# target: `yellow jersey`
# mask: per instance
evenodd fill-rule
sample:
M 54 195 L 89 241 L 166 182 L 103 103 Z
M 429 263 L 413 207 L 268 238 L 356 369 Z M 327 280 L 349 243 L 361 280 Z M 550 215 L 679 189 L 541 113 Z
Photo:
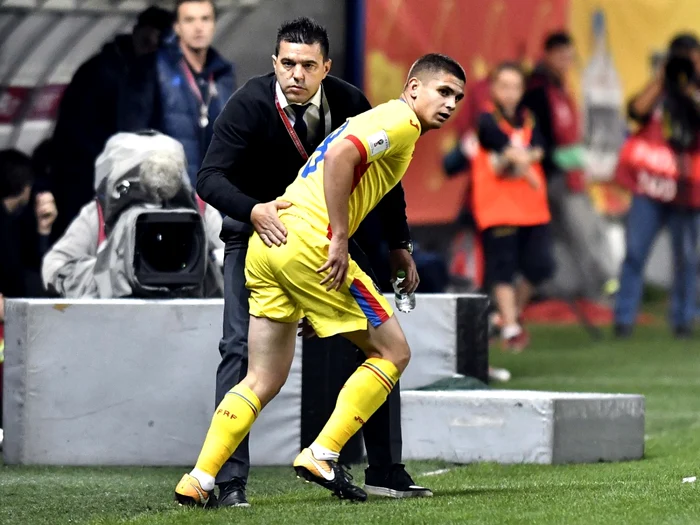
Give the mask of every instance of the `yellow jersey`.
M 343 140 L 349 140 L 357 147 L 362 161 L 355 169 L 349 205 L 348 236 L 352 236 L 362 221 L 380 201 L 403 177 L 411 161 L 416 142 L 420 136 L 421 128 L 417 116 L 403 100 L 392 100 L 349 119 L 323 141 L 300 170 L 297 177 L 278 200 L 292 202 L 292 207 L 280 211 L 280 215 L 293 214 L 305 220 L 316 230 L 330 239 L 332 235 L 324 190 L 324 155 L 336 144 Z

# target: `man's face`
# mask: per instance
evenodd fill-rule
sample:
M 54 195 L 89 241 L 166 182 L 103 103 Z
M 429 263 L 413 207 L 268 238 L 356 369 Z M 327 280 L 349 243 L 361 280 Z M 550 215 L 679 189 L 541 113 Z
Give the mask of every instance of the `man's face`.
M 215 31 L 215 14 L 213 4 L 207 1 L 193 1 L 182 4 L 179 8 L 177 14 L 177 19 L 174 25 L 174 30 L 182 44 L 196 51 L 208 49 L 211 45 Z
M 494 79 L 492 85 L 492 93 L 495 101 L 503 108 L 507 111 L 512 111 L 516 108 L 522 97 L 524 92 L 523 79 L 522 75 L 518 72 L 512 69 L 503 69 Z
M 464 96 L 464 82 L 448 72 L 427 72 L 417 77 L 410 78 L 408 83 L 409 93 L 414 102 L 413 108 L 421 124 L 423 132 L 433 129 L 440 129 L 454 112 L 457 104 Z
M 563 45 L 554 48 L 546 53 L 546 62 L 549 68 L 555 72 L 559 76 L 565 76 L 574 64 L 575 56 L 575 51 L 573 45 Z
M 285 96 L 290 103 L 305 103 L 315 95 L 320 86 L 322 81 L 327 75 L 331 67 L 331 59 L 324 60 L 320 44 L 316 43 L 311 45 L 294 43 L 281 40 L 278 55 L 272 57 L 275 74 Z
M 160 41 L 161 31 L 155 28 L 147 26 L 142 26 L 134 29 L 133 36 L 134 50 L 137 56 L 141 56 L 147 54 L 157 51 Z

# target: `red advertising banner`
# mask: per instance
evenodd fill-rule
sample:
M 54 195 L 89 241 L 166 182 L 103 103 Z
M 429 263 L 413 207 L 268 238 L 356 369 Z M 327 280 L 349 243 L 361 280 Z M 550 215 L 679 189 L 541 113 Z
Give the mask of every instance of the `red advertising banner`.
M 366 4 L 365 91 L 371 103 L 376 105 L 399 96 L 411 64 L 421 55 L 432 52 L 445 53 L 458 60 L 464 66 L 468 79 L 467 90 L 473 81 L 484 78 L 490 67 L 503 60 L 517 60 L 532 65 L 539 57 L 545 33 L 567 27 L 569 0 L 412 0 L 367 0 Z M 429 224 L 448 223 L 455 220 L 464 197 L 466 177 L 448 180 L 442 172 L 442 158 L 457 142 L 456 122 L 460 119 L 458 114 L 441 130 L 428 132 L 418 143 L 412 164 L 403 180 L 408 208 L 409 221 L 413 224 Z

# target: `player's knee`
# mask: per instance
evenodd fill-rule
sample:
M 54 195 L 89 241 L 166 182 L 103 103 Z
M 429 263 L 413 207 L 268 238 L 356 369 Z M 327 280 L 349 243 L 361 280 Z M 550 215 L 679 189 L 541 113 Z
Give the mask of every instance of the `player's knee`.
M 285 383 L 286 378 L 282 376 L 274 374 L 256 374 L 255 372 L 249 371 L 242 383 L 252 390 L 258 398 L 263 407 L 278 394 Z
M 380 357 L 393 363 L 401 374 L 408 365 L 410 360 L 411 355 L 410 348 L 404 337 L 400 339 L 377 349 Z

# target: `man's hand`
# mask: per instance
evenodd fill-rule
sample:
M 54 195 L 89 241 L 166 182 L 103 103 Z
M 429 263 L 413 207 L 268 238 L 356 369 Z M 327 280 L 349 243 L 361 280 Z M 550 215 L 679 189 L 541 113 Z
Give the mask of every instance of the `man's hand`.
M 38 232 L 41 235 L 49 235 L 58 214 L 54 197 L 51 192 L 41 192 L 36 195 L 35 206 L 35 214 L 37 218 Z
M 276 200 L 271 202 L 258 204 L 254 206 L 251 212 L 251 221 L 256 231 L 265 244 L 270 247 L 274 244 L 278 246 L 286 242 L 287 231 L 283 224 L 280 220 L 278 214 L 278 210 L 289 208 L 291 203 Z
M 412 293 L 416 291 L 420 281 L 415 263 L 411 255 L 407 250 L 403 249 L 390 250 L 390 262 L 392 281 L 396 279 L 396 275 L 399 270 L 403 270 L 406 275 L 405 280 L 401 283 L 400 290 L 405 293 Z
M 339 290 L 345 282 L 347 275 L 349 265 L 348 246 L 348 242 L 347 238 L 342 238 L 338 236 L 334 235 L 330 244 L 327 262 L 317 270 L 317 273 L 321 273 L 327 270 L 330 270 L 328 274 L 320 283 L 322 285 L 329 283 L 326 289 L 328 291 L 333 290 Z

